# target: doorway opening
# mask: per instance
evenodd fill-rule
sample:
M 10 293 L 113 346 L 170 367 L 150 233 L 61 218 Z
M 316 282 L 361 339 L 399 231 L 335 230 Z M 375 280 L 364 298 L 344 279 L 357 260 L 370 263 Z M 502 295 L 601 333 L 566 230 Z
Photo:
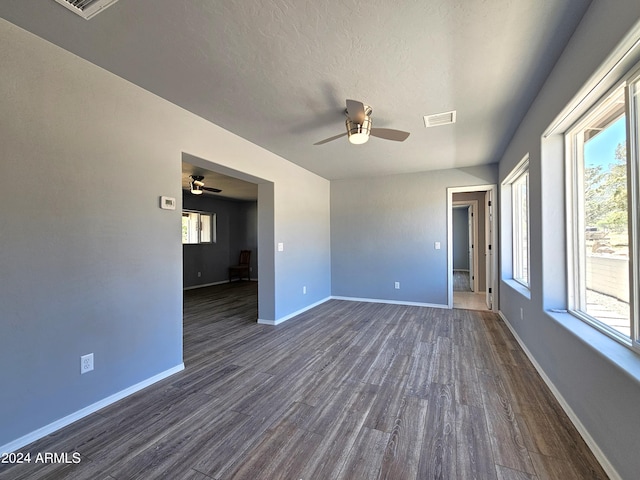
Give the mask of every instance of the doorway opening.
M 275 312 L 274 303 L 275 298 L 273 245 L 274 217 L 274 192 L 273 183 L 183 152 L 182 157 L 182 203 L 183 215 L 208 219 L 199 224 L 198 228 L 206 227 L 205 242 L 189 243 L 185 244 L 183 231 L 183 297 L 206 294 L 205 290 L 209 290 L 212 302 L 216 296 L 224 304 L 245 305 L 242 319 L 256 322 L 261 318 L 272 318 Z M 247 277 L 229 277 L 230 267 L 238 264 L 242 251 L 251 251 Z M 192 182 L 195 176 L 199 182 L 195 189 Z M 187 321 L 187 315 L 183 314 L 183 322 Z M 192 190 L 203 190 L 194 194 Z
M 457 308 L 479 310 L 497 310 L 497 287 L 495 279 L 497 257 L 495 253 L 495 220 L 493 212 L 496 185 L 448 188 L 448 308 Z

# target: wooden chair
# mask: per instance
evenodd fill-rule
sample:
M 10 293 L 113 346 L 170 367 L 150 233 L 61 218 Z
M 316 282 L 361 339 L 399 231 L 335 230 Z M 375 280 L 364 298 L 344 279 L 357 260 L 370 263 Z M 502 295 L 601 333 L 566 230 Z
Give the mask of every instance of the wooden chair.
M 238 265 L 230 266 L 229 269 L 229 281 L 230 283 L 235 276 L 241 280 L 246 276 L 247 280 L 250 280 L 250 266 L 251 250 L 241 250 L 239 257 Z

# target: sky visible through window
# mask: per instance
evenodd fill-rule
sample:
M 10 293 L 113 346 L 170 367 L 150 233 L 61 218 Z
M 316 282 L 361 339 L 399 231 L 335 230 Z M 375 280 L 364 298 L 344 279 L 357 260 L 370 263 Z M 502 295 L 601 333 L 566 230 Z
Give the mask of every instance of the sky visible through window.
M 585 167 L 593 167 L 601 165 L 603 170 L 608 170 L 610 164 L 615 163 L 615 151 L 618 144 L 626 145 L 626 133 L 625 116 L 623 115 L 611 125 L 586 143 L 584 149 Z

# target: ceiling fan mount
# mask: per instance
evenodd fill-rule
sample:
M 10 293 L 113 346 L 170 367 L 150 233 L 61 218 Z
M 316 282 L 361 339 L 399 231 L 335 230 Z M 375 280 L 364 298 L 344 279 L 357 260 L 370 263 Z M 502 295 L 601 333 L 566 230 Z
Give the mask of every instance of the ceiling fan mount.
M 321 145 L 345 136 L 347 136 L 351 144 L 362 144 L 367 142 L 371 136 L 394 141 L 404 141 L 410 134 L 406 132 L 398 130 L 383 128 L 373 128 L 371 116 L 372 114 L 372 108 L 359 101 L 347 99 L 345 114 L 347 118 L 345 122 L 346 132 L 317 142 L 313 145 Z
M 191 182 L 190 183 L 190 192 L 195 195 L 201 195 L 205 191 L 213 192 L 214 193 L 219 193 L 223 190 L 211 187 L 206 187 L 203 181 L 205 176 L 199 175 L 190 175 Z

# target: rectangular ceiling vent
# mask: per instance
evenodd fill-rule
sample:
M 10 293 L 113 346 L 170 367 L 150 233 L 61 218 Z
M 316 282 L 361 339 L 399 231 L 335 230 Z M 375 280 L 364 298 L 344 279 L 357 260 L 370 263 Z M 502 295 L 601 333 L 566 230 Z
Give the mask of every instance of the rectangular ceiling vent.
M 445 125 L 452 124 L 456 122 L 456 112 L 454 109 L 453 111 L 435 114 L 429 115 L 424 116 L 425 127 L 429 128 L 432 127 Z
M 117 2 L 119 0 L 54 0 L 58 3 L 86 19 L 89 19 L 96 15 L 111 5 Z

